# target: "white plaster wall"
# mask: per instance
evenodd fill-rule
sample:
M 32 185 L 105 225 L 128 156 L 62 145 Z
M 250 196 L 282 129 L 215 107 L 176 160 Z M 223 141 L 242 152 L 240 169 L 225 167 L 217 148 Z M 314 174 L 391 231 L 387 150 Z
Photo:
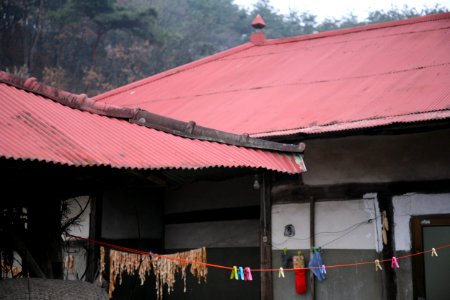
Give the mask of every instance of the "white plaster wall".
M 393 197 L 394 214 L 395 232 L 394 230 L 395 238 L 395 244 L 396 250 L 411 251 L 411 239 L 410 222 L 411 216 L 415 216 L 437 214 L 446 214 L 450 213 L 450 194 L 420 194 L 412 193 L 399 196 Z
M 272 250 L 287 248 L 290 249 L 305 249 L 309 248 L 309 204 L 278 204 L 272 206 Z M 290 239 L 284 236 L 284 227 L 289 224 L 295 225 L 295 236 Z
M 89 225 L 90 209 L 89 205 L 84 212 L 80 217 L 77 225 L 73 225 L 69 227 L 69 232 L 73 235 L 80 236 L 85 238 L 89 238 Z M 66 220 L 74 217 L 81 212 L 82 208 L 85 207 L 89 200 L 89 196 L 82 196 L 67 200 L 68 202 L 70 213 L 66 218 L 62 220 L 63 224 Z
M 86 268 L 86 261 L 87 255 L 86 250 L 81 247 L 64 247 L 63 252 L 64 262 L 69 254 L 74 257 L 74 267 L 71 271 L 66 268 L 66 264 L 64 264 L 64 278 L 68 280 L 77 280 L 81 278 L 85 272 Z M 78 225 L 73 225 L 69 227 L 69 231 L 72 235 L 79 236 L 86 238 L 90 237 L 89 236 L 89 227 L 90 211 L 91 213 L 90 205 L 88 205 L 85 211 L 80 217 L 78 221 Z M 68 200 L 68 202 L 70 213 L 66 218 L 61 221 L 64 222 L 68 219 L 72 218 L 79 214 L 83 208 L 87 205 L 89 200 L 89 196 L 81 196 Z M 63 238 L 67 238 L 64 235 Z
M 82 276 L 85 275 L 87 258 L 87 252 L 85 248 L 79 247 L 67 247 L 63 253 L 64 259 L 64 279 L 69 280 L 77 280 L 86 279 Z M 72 255 L 74 259 L 74 265 L 72 270 L 68 270 L 66 262 L 68 255 Z
M 374 212 L 378 211 L 377 197 L 365 199 L 348 201 L 337 201 L 315 202 L 315 218 L 316 246 L 326 249 L 377 249 L 377 231 Z M 287 248 L 290 249 L 307 249 L 310 247 L 309 204 L 280 204 L 272 206 L 272 250 Z M 289 224 L 294 224 L 296 233 L 294 237 L 290 238 L 284 236 L 284 227 Z M 370 218 L 372 221 L 368 222 Z

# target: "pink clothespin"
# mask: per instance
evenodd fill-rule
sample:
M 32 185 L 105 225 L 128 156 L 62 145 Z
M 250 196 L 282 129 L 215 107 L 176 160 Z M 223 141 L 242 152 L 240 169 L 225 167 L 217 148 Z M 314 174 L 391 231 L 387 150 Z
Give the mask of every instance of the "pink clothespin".
M 244 280 L 248 281 L 252 281 L 252 276 L 250 267 L 246 267 L 244 270 Z
M 431 256 L 436 256 L 437 258 L 438 255 L 435 248 L 432 248 L 432 251 Z
M 238 274 L 237 267 L 235 266 L 233 266 L 233 269 L 230 276 L 230 279 L 234 279 L 238 280 Z
M 280 267 L 279 270 L 278 277 L 280 278 L 282 278 L 280 277 L 285 278 L 284 271 L 282 267 Z
M 399 267 L 400 269 L 397 258 L 395 256 L 393 257 L 392 258 L 391 267 L 394 268 L 394 267 L 398 269 Z

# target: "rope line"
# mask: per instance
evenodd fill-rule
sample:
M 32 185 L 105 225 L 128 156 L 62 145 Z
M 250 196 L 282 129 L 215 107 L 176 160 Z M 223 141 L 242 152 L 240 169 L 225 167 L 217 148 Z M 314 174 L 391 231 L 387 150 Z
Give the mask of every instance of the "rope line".
M 178 261 L 186 263 L 201 265 L 220 269 L 233 270 L 233 267 L 230 267 L 216 264 L 194 261 L 189 260 L 180 258 L 173 257 L 169 255 L 165 255 L 153 253 L 125 247 L 91 239 L 73 235 L 68 234 L 68 236 L 72 237 L 79 240 L 83 240 L 91 243 L 119 250 L 126 252 L 144 255 L 149 255 L 156 258 Z M 350 263 L 346 264 L 324 265 L 328 269 L 334 269 L 344 267 L 350 267 L 366 265 L 374 265 L 376 261 L 365 261 L 367 262 Z M 409 254 L 403 256 L 397 257 L 397 260 L 400 260 L 415 256 L 421 255 L 426 253 L 430 253 L 434 250 L 432 249 L 422 251 Z M 323 267 L 307 267 L 303 268 L 283 268 L 283 272 L 284 271 L 307 270 L 318 269 Z M 281 269 L 277 268 L 271 268 L 267 269 L 251 269 L 252 272 L 277 272 Z M 450 247 L 450 244 L 449 244 L 433 248 L 436 250 L 436 251 Z M 390 262 L 394 259 L 389 259 L 378 260 L 381 263 Z
M 76 239 L 84 240 L 90 243 L 96 244 L 122 251 L 136 254 L 145 255 L 149 255 L 153 257 L 170 260 L 178 261 L 186 263 L 201 265 L 222 269 L 232 270 L 234 268 L 225 266 L 214 264 L 189 260 L 170 256 L 170 254 L 166 255 L 143 251 L 116 245 L 88 238 L 85 238 L 69 234 L 67 235 Z

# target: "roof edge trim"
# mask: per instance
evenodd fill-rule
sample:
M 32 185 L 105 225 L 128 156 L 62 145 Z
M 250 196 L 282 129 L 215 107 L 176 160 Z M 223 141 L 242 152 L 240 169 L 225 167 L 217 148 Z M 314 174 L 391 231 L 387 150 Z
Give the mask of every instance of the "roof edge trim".
M 250 137 L 248 134 L 239 135 L 196 125 L 194 121 L 186 122 L 177 120 L 156 114 L 137 108 L 129 108 L 95 101 L 89 98 L 84 94 L 79 95 L 70 93 L 38 82 L 34 76 L 25 80 L 0 70 L 0 82 L 45 97 L 63 105 L 79 110 L 103 116 L 124 119 L 132 123 L 158 130 L 174 135 L 192 139 L 212 142 L 249 148 L 294 153 L 302 153 L 305 148 L 304 143 L 297 144 L 284 144 Z
M 350 122 L 346 122 L 334 124 L 327 124 L 308 127 L 269 131 L 249 134 L 251 137 L 258 138 L 281 137 L 285 137 L 300 134 L 311 135 L 325 133 L 333 133 L 345 131 L 356 130 L 364 128 L 373 128 L 397 124 L 405 124 L 450 119 L 450 109 L 448 110 L 440 110 L 392 116 L 382 118 L 378 118 L 359 120 Z
M 79 110 L 88 112 L 99 115 L 124 119 L 131 119 L 138 112 L 138 108 L 128 108 L 105 103 L 97 103 L 83 94 L 75 94 L 52 87 L 38 82 L 36 78 L 32 77 L 25 79 L 18 77 L 3 71 L 0 71 L 0 81 L 6 84 L 47 98 L 66 106 Z
M 256 167 L 244 164 L 234 166 L 218 165 L 208 165 L 191 167 L 187 166 L 170 167 L 164 166 L 149 167 L 144 166 L 140 167 L 132 166 L 116 166 L 112 164 L 98 163 L 82 164 L 78 165 L 74 163 L 62 162 L 57 162 L 52 160 L 36 158 L 28 158 L 9 156 L 0 156 L 0 160 L 13 161 L 19 161 L 37 163 L 49 163 L 58 166 L 64 166 L 80 168 L 101 167 L 122 170 L 156 170 L 154 171 L 162 170 L 166 171 L 171 170 L 185 170 L 196 171 L 210 169 L 244 169 L 265 170 L 287 174 L 299 174 L 302 172 L 306 172 L 306 167 L 304 163 L 302 155 L 298 154 L 285 154 L 290 157 L 299 165 L 301 172 L 297 172 L 290 170 L 283 169 L 269 166 L 269 167 L 262 166 Z
M 130 119 L 130 122 L 166 132 L 171 134 L 188 138 L 212 142 L 216 142 L 230 145 L 267 150 L 271 150 L 283 152 L 302 153 L 305 148 L 305 143 L 293 144 L 288 144 L 269 141 L 251 137 L 247 134 L 238 135 L 197 125 L 194 121 L 186 122 L 155 114 L 144 110 L 140 110 L 133 119 Z

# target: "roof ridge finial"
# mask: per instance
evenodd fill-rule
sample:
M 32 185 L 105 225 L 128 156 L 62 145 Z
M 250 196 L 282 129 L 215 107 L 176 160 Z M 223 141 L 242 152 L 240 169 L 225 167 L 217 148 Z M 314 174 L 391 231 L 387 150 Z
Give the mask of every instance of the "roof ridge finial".
M 259 13 L 253 20 L 251 24 L 252 27 L 256 29 L 262 29 L 267 26 L 266 25 L 265 21 Z
M 253 32 L 250 37 L 250 42 L 257 46 L 262 45 L 265 43 L 266 37 L 262 30 L 265 26 L 266 28 L 266 24 L 264 20 L 260 14 L 258 14 L 253 20 L 251 24 L 252 27 L 256 29 L 256 32 Z

